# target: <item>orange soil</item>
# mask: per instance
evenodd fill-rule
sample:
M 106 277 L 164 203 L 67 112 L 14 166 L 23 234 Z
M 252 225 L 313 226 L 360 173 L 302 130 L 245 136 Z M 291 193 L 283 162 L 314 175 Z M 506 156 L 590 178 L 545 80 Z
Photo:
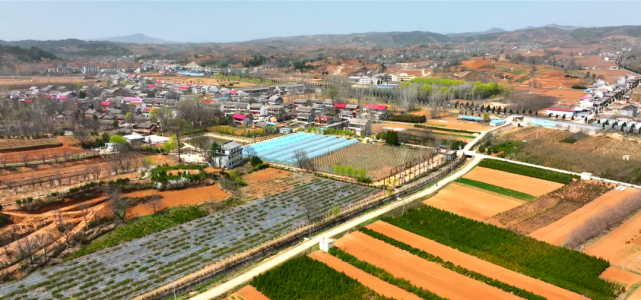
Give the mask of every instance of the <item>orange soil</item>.
M 50 77 L 38 77 L 25 76 L 25 77 L 16 79 L 4 78 L 0 78 L 0 86 L 21 85 L 43 85 L 41 84 L 50 85 L 48 84 L 59 86 L 57 85 L 61 85 L 76 84 L 81 83 L 84 85 L 88 85 L 101 84 L 95 82 L 95 79 L 90 80 L 86 80 L 81 77 L 72 76 Z
M 623 191 L 614 189 L 599 197 L 593 201 L 567 215 L 553 223 L 547 226 L 532 232 L 529 236 L 554 245 L 561 245 L 568 237 L 573 230 L 579 227 L 588 220 L 598 215 L 601 211 L 617 204 L 629 196 L 638 192 L 636 189 L 628 188 Z
M 195 84 L 214 85 L 223 85 L 227 86 L 231 83 L 237 81 L 220 81 L 214 78 L 196 77 L 177 75 L 164 76 L 163 74 L 155 73 L 142 73 L 138 75 L 152 77 L 158 81 L 168 82 L 189 83 Z M 240 83 L 234 83 L 234 85 L 231 89 L 246 87 L 256 86 L 256 84 L 238 81 Z
M 497 170 L 480 167 L 477 167 L 463 177 L 465 178 L 491 184 L 501 187 L 510 189 L 535 196 L 541 196 L 557 189 L 563 186 L 563 184 L 521 175 L 506 172 Z
M 184 205 L 202 203 L 200 202 L 217 201 L 227 198 L 226 197 L 230 195 L 220 189 L 219 185 L 212 185 L 203 187 L 180 190 L 159 192 L 154 190 L 148 190 L 133 192 L 124 195 L 128 197 L 143 197 L 155 195 L 159 195 L 162 196 L 158 210 Z M 126 219 L 129 219 L 154 213 L 153 208 L 143 203 L 127 209 L 126 214 Z
M 425 204 L 457 214 L 474 220 L 483 221 L 502 212 L 515 208 L 525 203 L 524 201 L 461 184 L 453 183 L 441 190 L 434 196 L 423 202 Z
M 247 182 L 251 182 L 258 183 L 280 178 L 287 177 L 292 172 L 271 168 L 267 168 L 247 175 L 242 178 Z
M 239 299 L 250 300 L 270 300 L 270 299 L 257 290 L 252 286 L 251 285 L 247 285 L 231 295 L 230 297 L 226 298 L 226 299 L 230 300 L 234 299 L 241 300 Z
M 477 60 L 475 61 L 463 61 L 461 64 L 465 67 L 469 68 L 476 69 L 480 68 L 491 62 L 490 60 Z
M 554 97 L 561 98 L 576 99 L 578 102 L 578 99 L 586 94 L 586 93 L 581 90 L 556 89 L 552 88 L 531 88 L 518 86 L 513 88 L 518 91 L 523 91 L 535 93 L 549 96 Z
M 628 290 L 633 284 L 641 282 L 641 275 L 640 275 L 623 270 L 610 266 L 599 276 L 600 278 L 616 282 L 623 284 Z
M 589 70 L 581 71 L 585 73 L 589 71 L 592 74 L 602 75 L 605 77 L 605 81 L 612 83 L 616 83 L 616 82 L 620 76 L 624 76 L 631 73 L 627 71 L 622 69 L 621 69 L 617 70 Z
M 381 221 L 378 221 L 366 227 L 405 243 L 463 267 L 469 270 L 477 272 L 489 277 L 537 294 L 550 299 L 578 299 L 579 295 L 573 292 L 569 291 L 539 280 L 510 270 L 441 244 L 426 238 Z
M 396 277 L 403 278 L 442 297 L 452 300 L 483 299 L 522 299 L 513 295 L 470 278 L 413 255 L 408 252 L 395 247 L 359 232 L 354 232 L 343 237 L 335 242 L 336 247 L 356 257 L 373 265 L 384 269 Z
M 28 154 L 29 158 L 29 161 L 33 161 L 40 160 L 43 153 L 48 158 L 46 159 L 51 159 L 53 153 L 57 153 L 59 155 L 59 159 L 63 158 L 66 151 L 70 152 L 74 154 L 89 152 L 88 151 L 76 146 L 76 142 L 72 142 L 69 138 L 63 137 L 56 137 L 63 145 L 50 148 L 39 150 L 35 150 L 19 151 L 0 153 L 0 158 L 5 158 L 7 163 L 16 163 L 21 162 L 21 158 L 24 154 Z
M 618 227 L 605 235 L 592 244 L 586 247 L 583 251 L 587 254 L 603 258 L 611 262 L 611 264 L 623 269 L 641 272 L 641 262 L 638 258 L 641 254 L 641 237 L 639 233 L 641 226 L 641 213 L 637 213 Z
M 329 254 L 327 254 L 320 250 L 319 250 L 307 255 L 311 258 L 321 262 L 341 273 L 343 273 L 349 277 L 355 279 L 363 285 L 370 288 L 378 294 L 396 299 L 401 299 L 418 300 L 423 299 L 413 294 L 408 292 L 396 286 L 386 282 L 347 263 Z
M 457 120 L 457 116 L 452 116 L 454 117 L 450 117 L 437 120 L 429 120 L 425 123 L 428 125 L 441 126 L 445 125 L 445 127 L 449 128 L 458 129 L 478 131 L 484 131 L 492 128 L 488 125 L 474 122 L 462 121 Z
M 432 116 L 432 112 L 426 109 L 421 109 L 421 110 L 410 112 L 409 114 L 413 115 L 426 116 L 426 118 L 434 118 L 434 116 Z M 448 113 L 444 112 L 439 112 L 436 114 L 436 118 L 445 117 L 449 115 Z

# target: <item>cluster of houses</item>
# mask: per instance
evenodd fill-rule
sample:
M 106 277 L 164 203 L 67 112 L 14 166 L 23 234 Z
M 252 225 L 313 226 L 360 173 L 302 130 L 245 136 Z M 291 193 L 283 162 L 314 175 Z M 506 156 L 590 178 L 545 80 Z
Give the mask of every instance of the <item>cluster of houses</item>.
M 633 118 L 638 116 L 639 111 L 637 106 L 630 104 L 630 96 L 625 94 L 638 85 L 640 78 L 632 75 L 626 75 L 618 78 L 617 82 L 612 84 L 600 79 L 595 82 L 584 90 L 586 94 L 579 99 L 579 105 L 572 109 L 566 108 L 548 108 L 545 113 L 550 116 L 570 118 L 575 117 L 575 118 L 584 119 L 595 113 L 600 113 L 616 115 Z

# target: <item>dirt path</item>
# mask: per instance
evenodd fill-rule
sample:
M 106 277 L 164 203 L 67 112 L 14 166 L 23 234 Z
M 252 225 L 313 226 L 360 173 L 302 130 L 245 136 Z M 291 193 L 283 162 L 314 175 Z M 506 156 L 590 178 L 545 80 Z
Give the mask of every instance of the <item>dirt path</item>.
M 578 209 L 549 225 L 533 232 L 529 236 L 539 240 L 547 242 L 554 245 L 559 245 L 566 241 L 569 235 L 572 231 L 580 226 L 589 219 L 597 215 L 605 209 L 619 203 L 627 197 L 640 191 L 631 188 L 627 188 L 622 191 L 614 189 L 601 196 L 593 201 Z
M 541 196 L 557 189 L 563 186 L 563 184 L 535 178 L 501 171 L 482 167 L 477 167 L 463 177 L 465 178 L 482 182 L 517 191 L 535 196 Z
M 416 256 L 359 232 L 354 232 L 343 237 L 335 242 L 336 246 L 344 251 L 353 255 L 359 259 L 386 270 L 394 276 L 406 279 L 416 285 L 424 288 L 440 296 L 451 300 L 476 299 L 523 299 L 516 296 L 467 277 Z
M 440 191 L 434 196 L 424 201 L 423 203 L 437 208 L 452 212 L 465 217 L 480 221 L 483 221 L 502 212 L 515 208 L 525 203 L 524 201 L 494 193 L 477 188 L 457 183 L 452 183 Z
M 583 252 L 587 254 L 603 258 L 609 261 L 614 265 L 623 269 L 641 272 L 641 261 L 639 258 L 641 255 L 641 234 L 638 232 L 641 227 L 641 213 L 637 213 L 618 227 L 585 248 Z
M 560 299 L 573 300 L 580 299 L 581 295 L 558 287 L 531 277 L 512 271 L 449 247 L 384 222 L 379 221 L 367 226 L 368 228 L 439 257 L 445 260 L 461 266 L 469 270 L 477 272 L 489 277 L 534 293 L 550 299 Z
M 331 255 L 319 250 L 308 255 L 311 258 L 324 263 L 325 264 L 339 272 L 344 273 L 348 276 L 354 279 L 373 290 L 378 294 L 400 300 L 406 299 L 415 300 L 420 300 L 421 298 L 398 287 L 388 283 L 353 266 Z
M 247 300 L 270 300 L 270 299 L 257 290 L 252 286 L 251 285 L 247 285 L 231 295 L 231 296 L 225 299 L 229 300 L 233 300 L 231 299 L 240 300 L 240 299 Z

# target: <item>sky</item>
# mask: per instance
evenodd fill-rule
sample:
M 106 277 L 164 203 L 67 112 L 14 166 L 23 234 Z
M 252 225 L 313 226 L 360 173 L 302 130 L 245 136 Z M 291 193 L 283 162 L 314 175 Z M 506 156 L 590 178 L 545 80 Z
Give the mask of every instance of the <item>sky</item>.
M 504 1 L 500 2 L 478 1 L 463 2 L 455 1 L 440 2 L 436 1 L 409 2 L 395 1 L 322 1 L 289 1 L 285 2 L 267 1 L 250 2 L 246 1 L 200 1 L 196 2 L 150 1 L 135 2 L 99 1 L 79 1 L 73 2 L 51 1 L 40 2 L 23 0 L 19 1 L 0 1 L 0 40 L 11 41 L 29 39 L 40 40 L 74 38 L 88 40 L 142 33 L 148 36 L 176 42 L 231 42 L 273 37 L 324 34 L 343 34 L 367 32 L 412 31 L 429 31 L 443 34 L 450 33 L 484 31 L 494 27 L 512 30 L 530 26 L 541 26 L 552 23 L 556 24 L 592 27 L 626 25 L 641 25 L 638 13 L 641 9 L 641 2 L 523 1 Z M 598 9 L 606 3 L 609 8 Z M 612 13 L 601 11 L 611 9 Z

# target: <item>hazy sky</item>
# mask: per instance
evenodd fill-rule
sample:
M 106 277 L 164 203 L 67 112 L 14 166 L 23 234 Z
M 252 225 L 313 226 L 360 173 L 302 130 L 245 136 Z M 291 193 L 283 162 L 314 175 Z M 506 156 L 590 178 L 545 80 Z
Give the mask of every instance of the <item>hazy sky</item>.
M 141 33 L 154 37 L 177 42 L 229 42 L 283 36 L 323 34 L 340 34 L 379 31 L 429 31 L 443 33 L 482 31 L 495 27 L 511 30 L 531 26 L 540 26 L 552 23 L 564 25 L 586 26 L 641 25 L 639 17 L 641 2 L 618 2 L 606 1 L 590 2 L 572 1 L 568 2 L 524 1 L 492 2 L 482 1 L 460 2 L 364 2 L 314 2 L 310 1 L 290 2 L 261 1 L 255 2 L 235 1 L 181 2 L 158 1 L 128 2 L 104 1 L 66 2 L 58 1 L 33 2 L 24 0 L 12 2 L 0 1 L 0 39 L 9 41 L 27 39 L 62 39 L 66 38 L 93 39 Z

